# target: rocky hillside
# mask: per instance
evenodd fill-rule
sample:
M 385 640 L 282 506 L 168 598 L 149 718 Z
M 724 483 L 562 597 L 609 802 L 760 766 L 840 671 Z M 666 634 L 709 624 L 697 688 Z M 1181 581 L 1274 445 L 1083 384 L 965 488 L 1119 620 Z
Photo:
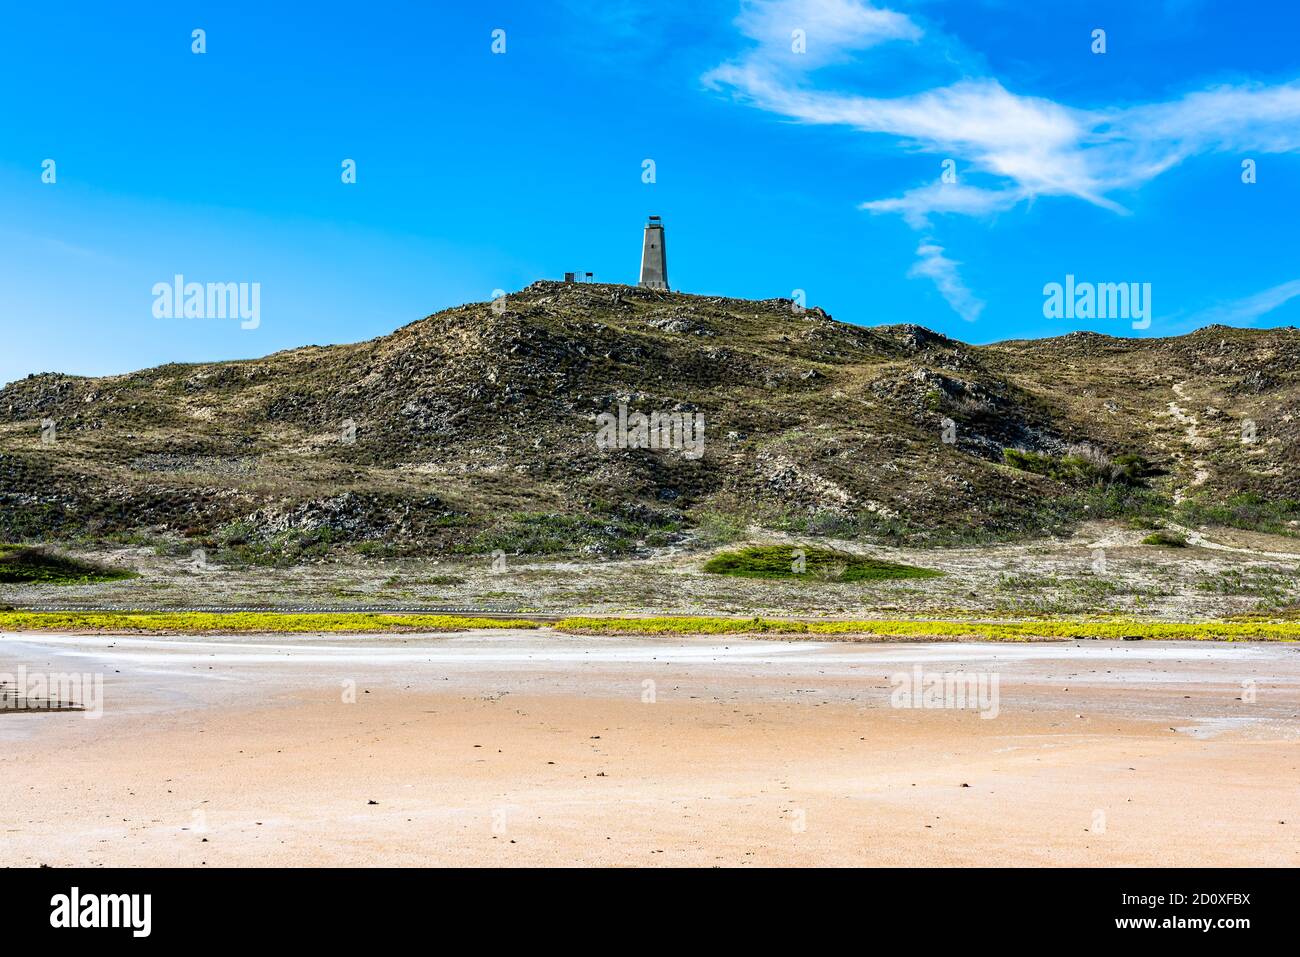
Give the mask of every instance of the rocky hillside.
M 1179 514 L 1180 519 L 1295 530 L 1300 517 L 1296 417 L 1300 412 L 1300 333 L 1293 329 L 1258 331 L 1211 327 L 1177 339 L 1122 339 L 1079 333 L 1053 339 L 969 346 L 910 324 L 867 328 L 837 322 L 817 308 L 798 314 L 788 300 L 749 301 L 658 292 L 617 285 L 539 282 L 495 304 L 475 303 L 438 313 L 377 339 L 351 345 L 303 348 L 251 361 L 167 366 L 109 378 L 37 375 L 0 389 L 0 536 L 9 541 L 126 540 L 211 549 L 251 559 L 292 560 L 346 546 L 380 553 L 487 552 L 626 552 L 759 526 L 919 543 L 1051 533 L 1093 516 Z M 676 449 L 598 448 L 596 417 L 623 405 L 634 412 L 701 413 L 705 423 L 703 455 L 695 459 Z M 1006 448 L 1034 453 L 1007 464 Z

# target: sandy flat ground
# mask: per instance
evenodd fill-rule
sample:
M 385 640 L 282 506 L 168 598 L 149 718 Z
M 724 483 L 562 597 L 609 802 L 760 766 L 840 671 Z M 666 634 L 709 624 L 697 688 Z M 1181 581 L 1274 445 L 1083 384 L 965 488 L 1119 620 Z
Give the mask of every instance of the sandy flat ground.
M 17 865 L 933 865 L 1300 865 L 1300 645 L 1165 643 L 915 644 L 568 637 L 533 631 L 448 636 L 247 638 L 150 638 L 0 635 L 0 670 L 103 673 L 104 715 L 0 713 L 0 863 Z M 919 665 L 927 675 L 956 672 L 998 677 L 998 714 L 990 719 L 971 709 L 912 709 L 890 706 L 895 676 Z
M 1294 537 L 1215 528 L 1212 535 L 1187 530 L 1194 543 L 1187 548 L 1163 548 L 1140 544 L 1150 531 L 1102 521 L 1084 524 L 1072 538 L 943 548 L 894 548 L 826 538 L 817 544 L 944 572 L 941 578 L 846 582 L 750 579 L 703 573 L 702 566 L 712 552 L 695 547 L 657 550 L 648 557 L 571 561 L 509 556 L 503 570 L 492 557 L 386 559 L 335 556 L 331 561 L 283 566 L 196 563 L 187 549 L 180 557 L 160 554 L 152 547 L 132 546 L 77 554 L 138 572 L 138 578 L 94 584 L 6 584 L 0 587 L 0 599 L 15 606 L 85 604 L 137 608 L 322 604 L 339 607 L 410 605 L 519 608 L 542 614 L 702 614 L 879 618 L 1114 614 L 1179 621 L 1200 620 L 1238 614 L 1275 613 L 1300 604 L 1300 542 Z M 805 539 L 757 529 L 755 544 L 807 545 Z

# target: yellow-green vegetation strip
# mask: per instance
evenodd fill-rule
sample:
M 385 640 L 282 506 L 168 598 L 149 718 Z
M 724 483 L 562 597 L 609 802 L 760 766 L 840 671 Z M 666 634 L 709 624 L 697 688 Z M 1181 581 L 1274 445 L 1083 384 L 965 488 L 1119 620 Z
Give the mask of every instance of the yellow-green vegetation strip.
M 810 622 L 760 618 L 686 617 L 568 617 L 551 626 L 557 631 L 575 634 L 614 635 L 745 635 L 853 637 L 1027 641 L 1047 639 L 1125 639 L 1252 641 L 1300 641 L 1300 621 L 1239 620 L 1186 623 L 1111 619 L 1096 621 L 1039 620 L 1014 622 L 870 620 Z M 540 629 L 548 625 L 534 620 L 427 614 L 231 612 L 36 612 L 0 611 L 0 631 L 95 631 L 173 634 L 218 633 L 299 633 L 452 632 L 476 629 Z
M 0 629 L 19 631 L 105 631 L 175 633 L 283 633 L 326 632 L 461 631 L 475 629 L 537 629 L 540 623 L 534 621 L 433 614 L 327 613 L 238 612 L 224 613 L 197 612 L 0 612 Z
M 589 634 L 686 635 L 713 635 L 866 636 L 892 638 L 983 639 L 997 641 L 1026 641 L 1040 639 L 1130 639 L 1251 641 L 1300 641 L 1300 622 L 1243 621 L 1220 621 L 1185 623 L 1124 620 L 1084 621 L 1049 620 L 1007 623 L 963 621 L 918 621 L 878 620 L 805 622 L 759 618 L 677 617 L 620 618 L 574 617 L 560 620 L 554 627 L 563 632 Z

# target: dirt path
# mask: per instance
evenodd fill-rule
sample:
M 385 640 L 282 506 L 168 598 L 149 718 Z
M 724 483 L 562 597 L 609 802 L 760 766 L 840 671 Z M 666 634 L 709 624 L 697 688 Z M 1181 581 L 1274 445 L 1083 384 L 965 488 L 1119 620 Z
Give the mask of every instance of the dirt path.
M 1203 533 L 1175 523 L 1168 523 L 1169 529 L 1182 533 L 1191 545 L 1217 551 L 1238 554 L 1261 559 L 1272 559 L 1288 561 L 1300 561 L 1300 553 L 1293 552 L 1271 551 L 1229 545 L 1213 542 Z
M 1208 444 L 1208 440 L 1199 434 L 1200 421 L 1196 415 L 1188 412 L 1176 402 L 1170 401 L 1168 405 L 1168 412 L 1175 421 L 1184 426 L 1185 441 L 1192 451 L 1192 460 L 1193 477 L 1188 485 L 1174 491 L 1174 504 L 1179 504 L 1186 499 L 1193 489 L 1205 483 L 1209 477 L 1208 467 L 1210 463 L 1206 460 L 1195 458 L 1197 451 Z M 1176 383 L 1171 387 L 1178 399 L 1184 402 L 1190 402 L 1184 390 L 1186 383 Z M 1186 460 L 1187 452 L 1173 452 L 1174 456 L 1181 462 Z

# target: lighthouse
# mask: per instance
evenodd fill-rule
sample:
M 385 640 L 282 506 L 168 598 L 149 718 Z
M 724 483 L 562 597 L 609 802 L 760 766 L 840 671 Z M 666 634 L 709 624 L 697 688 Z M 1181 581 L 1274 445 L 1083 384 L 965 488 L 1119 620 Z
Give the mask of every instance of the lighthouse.
M 664 228 L 659 216 L 651 215 L 644 229 L 643 248 L 638 286 L 655 289 L 669 290 L 668 281 Z

